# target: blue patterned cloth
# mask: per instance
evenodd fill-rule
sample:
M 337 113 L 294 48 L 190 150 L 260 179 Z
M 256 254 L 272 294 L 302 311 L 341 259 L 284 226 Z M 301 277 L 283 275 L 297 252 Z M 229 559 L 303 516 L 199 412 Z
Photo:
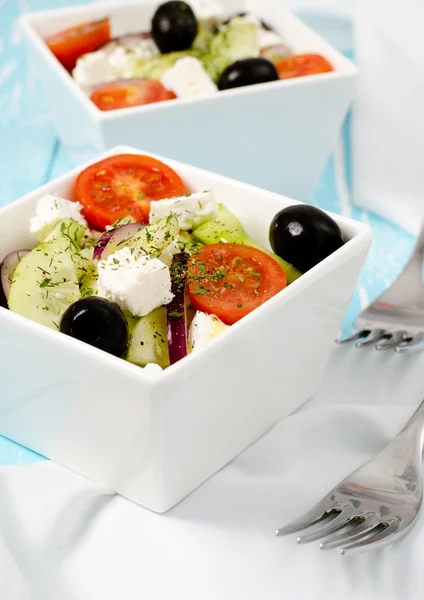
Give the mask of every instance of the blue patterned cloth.
M 25 50 L 16 20 L 22 11 L 56 8 L 72 4 L 83 4 L 87 2 L 68 2 L 64 0 L 0 0 L 0 205 L 4 205 L 20 196 L 70 169 L 71 163 L 60 145 L 32 75 L 26 65 Z M 410 235 L 391 224 L 370 213 L 352 206 L 350 195 L 350 119 L 348 118 L 344 127 L 343 134 L 334 154 L 329 160 L 313 199 L 314 205 L 369 223 L 375 231 L 375 239 L 343 325 L 343 329 L 346 333 L 359 312 L 396 278 L 411 252 L 414 240 Z M 26 464 L 43 459 L 36 454 L 0 436 L 0 465 Z

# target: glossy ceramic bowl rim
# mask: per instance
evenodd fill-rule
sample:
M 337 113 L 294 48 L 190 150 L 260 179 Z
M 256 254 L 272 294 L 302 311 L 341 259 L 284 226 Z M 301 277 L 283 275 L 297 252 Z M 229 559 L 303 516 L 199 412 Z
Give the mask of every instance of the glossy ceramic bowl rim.
M 63 16 L 64 22 L 67 16 L 81 15 L 82 21 L 89 19 L 91 14 L 98 12 L 98 6 L 89 5 L 26 13 L 21 18 L 20 23 L 26 33 L 39 50 L 48 64 L 64 82 L 68 88 L 69 92 L 75 96 L 84 108 L 95 120 L 103 122 L 118 119 L 126 115 L 137 115 L 158 110 L 168 110 L 175 106 L 196 103 L 206 104 L 210 103 L 223 102 L 226 98 L 246 95 L 265 94 L 270 90 L 288 87 L 299 87 L 313 85 L 323 80 L 327 80 L 349 78 L 356 73 L 356 67 L 340 53 L 326 43 L 338 57 L 339 66 L 335 71 L 302 77 L 276 81 L 227 90 L 218 93 L 211 97 L 184 99 L 177 99 L 139 106 L 118 109 L 111 111 L 101 111 L 90 99 L 55 57 L 33 25 L 41 22 L 45 19 L 54 16 Z M 127 2 L 109 2 L 105 5 L 104 14 L 106 18 L 108 8 L 111 12 L 133 7 L 135 3 Z M 310 32 L 310 28 L 305 25 L 285 7 L 280 7 L 280 10 L 284 10 L 299 24 Z M 150 0 L 144 4 L 154 5 L 158 3 Z

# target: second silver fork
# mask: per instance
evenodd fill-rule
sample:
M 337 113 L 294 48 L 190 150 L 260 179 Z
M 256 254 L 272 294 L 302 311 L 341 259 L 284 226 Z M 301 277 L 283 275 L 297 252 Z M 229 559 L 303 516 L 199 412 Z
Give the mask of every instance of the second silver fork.
M 306 514 L 276 531 L 277 535 L 285 535 L 301 531 L 298 542 L 303 543 L 322 539 L 321 548 L 326 549 L 341 547 L 343 553 L 376 550 L 397 540 L 407 533 L 416 521 L 423 500 L 422 457 L 424 441 L 424 400 L 401 432 L 378 454 L 357 469 L 335 487 L 313 508 Z
M 337 340 L 338 345 L 356 341 L 356 347 L 374 346 L 379 351 L 392 349 L 401 352 L 424 348 L 420 343 L 424 338 L 424 298 L 423 275 L 424 245 L 424 224 L 423 224 L 412 254 L 406 266 L 393 284 L 362 312 L 354 323 L 354 327 L 357 331 L 347 338 Z

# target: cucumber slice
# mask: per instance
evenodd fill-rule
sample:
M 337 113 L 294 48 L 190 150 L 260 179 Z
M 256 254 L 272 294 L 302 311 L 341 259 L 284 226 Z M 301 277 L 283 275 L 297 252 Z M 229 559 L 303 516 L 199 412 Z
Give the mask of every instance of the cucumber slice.
M 80 291 L 78 283 L 78 270 L 76 257 L 80 252 L 80 244 L 86 230 L 84 226 L 71 219 L 65 219 L 58 223 L 48 237 L 23 258 L 16 268 L 10 290 L 8 302 L 10 310 L 53 329 L 59 330 L 62 315 L 71 304 L 80 298 Z
M 93 247 L 85 247 L 78 253 L 74 255 L 74 262 L 77 269 L 77 273 L 78 281 L 81 282 L 87 274 L 89 270 L 92 265 L 93 255 Z
M 172 215 L 162 218 L 155 222 L 147 226 L 131 237 L 123 240 L 118 243 L 115 248 L 108 250 L 108 255 L 125 247 L 134 248 L 138 248 L 142 250 L 152 258 L 156 258 L 160 256 L 177 237 L 180 230 L 177 218 Z M 112 243 L 113 237 L 107 246 Z
M 221 241 L 229 243 L 247 245 L 259 249 L 273 257 L 280 265 L 286 274 L 288 285 L 303 275 L 295 267 L 280 257 L 264 248 L 264 247 L 252 240 L 247 234 L 238 218 L 223 205 L 219 203 L 218 208 L 218 217 L 213 220 L 207 221 L 191 232 L 194 239 L 206 245 L 219 243 Z
M 233 63 L 239 60 L 248 58 L 258 56 L 259 52 L 258 41 L 258 28 L 256 24 L 252 23 L 234 23 L 229 24 L 216 34 L 211 41 L 208 51 L 200 57 L 205 69 L 214 82 L 217 83 L 224 70 Z
M 98 271 L 97 266 L 91 263 L 87 267 L 86 272 L 80 283 L 80 289 L 81 297 L 87 297 L 94 296 L 98 295 Z
M 170 68 L 174 66 L 179 59 L 188 56 L 198 57 L 203 53 L 199 50 L 194 48 L 192 49 L 172 52 L 154 57 L 147 60 L 139 60 L 134 70 L 132 77 L 146 79 L 160 80 Z
M 130 335 L 131 337 L 137 324 L 140 319 L 141 318 L 132 315 L 129 311 L 125 310 L 123 311 L 127 320 L 129 336 Z
M 208 28 L 208 23 L 204 22 L 198 22 L 198 33 L 192 44 L 192 49 L 197 50 L 203 54 L 209 51 L 211 43 L 214 38 L 215 33 Z
M 164 368 L 170 365 L 169 358 L 167 336 L 167 328 L 166 307 L 160 307 L 151 312 L 149 315 L 140 318 L 133 330 L 129 347 L 126 359 L 130 362 L 143 367 L 150 363 L 154 363 Z
M 98 295 L 98 272 L 97 267 L 93 262 L 93 247 L 89 248 L 83 248 L 76 258 L 77 271 L 80 288 L 81 297 L 86 297 Z
M 218 215 L 215 220 L 210 220 L 205 222 L 195 229 L 192 233 L 193 238 L 206 245 L 215 244 L 224 241 L 234 243 L 244 243 L 248 238 L 247 234 L 238 218 L 223 205 L 219 203 L 218 208 Z
M 176 241 L 181 253 L 182 252 L 186 252 L 191 255 L 197 252 L 202 248 L 203 244 L 195 241 L 193 237 L 189 233 L 185 231 L 181 231 Z

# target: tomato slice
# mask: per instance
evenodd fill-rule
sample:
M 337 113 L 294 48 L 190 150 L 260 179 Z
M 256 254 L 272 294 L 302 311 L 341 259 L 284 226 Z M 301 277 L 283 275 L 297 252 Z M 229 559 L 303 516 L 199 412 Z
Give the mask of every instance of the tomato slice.
M 334 70 L 330 63 L 321 55 L 313 54 L 305 54 L 286 57 L 278 61 L 275 65 L 280 79 L 284 79 L 310 75 L 328 72 L 330 72 Z
M 82 24 L 62 31 L 49 37 L 45 40 L 50 49 L 56 57 L 67 70 L 72 70 L 75 66 L 77 61 L 81 56 L 94 50 L 111 39 L 111 32 L 109 19 L 105 19 Z
M 162 101 L 177 97 L 174 93 L 166 89 L 159 81 L 149 80 L 143 80 L 125 79 L 103 84 L 96 89 L 91 96 L 91 99 L 101 111 L 105 111 L 148 104 Z
M 205 246 L 197 253 L 192 255 L 189 262 L 187 279 L 189 296 L 193 307 L 197 310 L 216 315 L 225 323 L 230 325 L 236 322 L 287 286 L 286 275 L 278 263 L 269 255 L 258 249 L 240 244 L 221 243 Z
M 104 230 L 106 226 L 112 224 L 119 219 L 131 216 L 138 222 L 148 222 L 151 201 L 185 194 L 185 187 L 183 182 L 176 172 L 165 164 L 149 156 L 133 154 L 121 154 L 103 160 L 90 166 L 80 173 L 75 183 L 75 197 L 83 206 L 83 212 L 87 220 L 92 227 L 99 230 Z

